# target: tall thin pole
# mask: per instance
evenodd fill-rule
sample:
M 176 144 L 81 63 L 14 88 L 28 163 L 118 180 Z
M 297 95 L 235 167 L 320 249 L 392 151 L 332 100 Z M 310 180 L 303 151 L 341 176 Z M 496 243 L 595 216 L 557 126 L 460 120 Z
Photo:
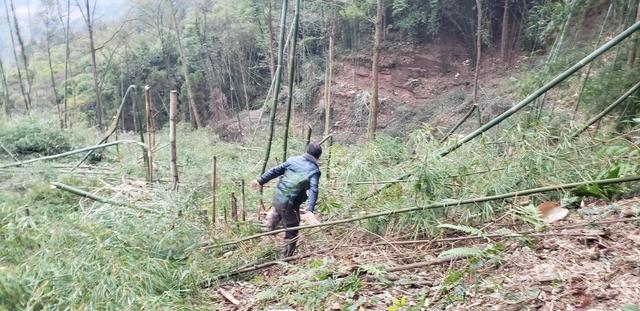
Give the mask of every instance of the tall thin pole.
M 296 0 L 295 12 L 294 19 L 293 39 L 292 41 L 289 59 L 289 82 L 288 97 L 285 124 L 284 138 L 283 143 L 283 161 L 287 159 L 288 140 L 289 134 L 289 128 L 291 116 L 293 99 L 293 88 L 294 86 L 296 50 L 297 44 L 299 22 L 300 8 L 300 4 L 301 0 Z
M 66 18 L 65 39 L 65 61 L 64 84 L 64 126 L 68 128 L 68 110 L 67 106 L 68 100 L 67 101 L 68 94 L 68 90 L 69 58 L 70 54 L 69 43 L 69 36 L 70 30 L 69 26 L 70 22 L 70 0 L 67 0 L 67 14 Z
M 172 189 L 177 191 L 179 180 L 177 165 L 176 135 L 177 102 L 177 90 L 172 90 L 170 94 L 169 120 L 170 122 L 169 131 L 170 153 L 170 169 L 172 177 L 172 183 L 173 181 Z
M 214 156 L 212 162 L 212 175 L 211 179 L 212 193 L 211 214 L 211 221 L 213 226 L 215 226 L 216 220 L 216 201 L 217 179 L 217 158 L 218 157 Z
M 273 140 L 275 125 L 275 119 L 280 89 L 283 58 L 285 30 L 286 20 L 288 8 L 288 0 L 282 0 L 282 8 L 280 22 L 279 38 L 278 57 L 278 61 L 276 69 L 273 104 L 271 108 L 270 117 L 269 136 L 262 165 L 261 173 L 265 173 L 270 155 L 271 147 Z
M 148 161 L 147 172 L 149 182 L 153 182 L 153 156 L 152 158 L 153 150 L 153 116 L 152 101 L 150 92 L 150 88 L 147 84 L 144 89 L 145 103 L 146 116 L 147 134 L 147 157 Z

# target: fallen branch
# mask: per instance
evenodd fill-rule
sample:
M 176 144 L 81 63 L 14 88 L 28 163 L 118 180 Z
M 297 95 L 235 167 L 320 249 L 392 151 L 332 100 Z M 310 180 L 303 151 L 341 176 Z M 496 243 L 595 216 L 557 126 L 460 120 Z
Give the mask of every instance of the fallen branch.
M 379 212 L 357 217 L 333 221 L 312 225 L 299 226 L 276 230 L 249 236 L 233 241 L 226 242 L 215 245 L 208 243 L 202 244 L 201 247 L 208 248 L 228 246 L 270 235 L 288 231 L 299 230 L 303 230 L 320 227 L 331 226 L 359 221 L 367 219 L 393 215 L 410 212 L 422 211 L 430 209 L 464 205 L 468 204 L 479 203 L 539 193 L 572 189 L 580 186 L 589 185 L 603 185 L 620 183 L 640 180 L 640 176 L 636 175 L 622 178 L 607 179 L 594 181 L 589 181 L 565 184 L 524 190 L 498 195 L 459 200 L 430 204 L 425 206 L 400 209 L 391 211 Z
M 102 149 L 108 147 L 120 144 L 127 144 L 125 143 L 135 144 L 139 145 L 146 149 L 145 145 L 139 142 L 130 140 L 120 140 L 109 143 L 88 147 L 67 152 L 60 154 L 22 161 L 1 165 L 0 164 L 0 168 L 3 168 L 19 166 L 40 161 L 51 160 L 60 158 L 92 150 Z
M 573 232 L 565 233 L 561 232 L 555 233 L 533 233 L 532 230 L 528 230 L 509 234 L 493 234 L 481 236 L 475 235 L 447 238 L 428 240 L 425 239 L 421 240 L 415 240 L 393 241 L 389 242 L 389 244 L 397 245 L 414 244 L 432 243 L 443 242 L 453 242 L 457 241 L 481 239 L 500 238 L 523 237 L 537 237 L 560 236 L 596 237 L 604 235 L 604 232 L 588 233 Z M 383 245 L 388 243 L 377 243 L 374 245 Z

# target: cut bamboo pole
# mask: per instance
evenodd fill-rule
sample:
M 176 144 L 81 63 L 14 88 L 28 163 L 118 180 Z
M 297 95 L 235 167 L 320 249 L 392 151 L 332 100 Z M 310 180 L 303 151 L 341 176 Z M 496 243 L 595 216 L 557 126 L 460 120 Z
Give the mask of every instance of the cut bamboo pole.
M 245 188 L 245 181 L 243 178 L 241 181 L 241 193 L 240 191 L 241 197 L 241 205 L 242 221 L 245 222 L 246 220 L 246 207 Z
M 11 151 L 7 149 L 4 145 L 0 144 L 0 149 L 4 150 L 14 161 L 21 163 L 21 162 Z
M 395 215 L 410 212 L 414 212 L 437 208 L 451 207 L 464 205 L 505 199 L 514 197 L 525 196 L 538 193 L 567 190 L 586 185 L 605 185 L 636 181 L 640 180 L 640 175 L 626 177 L 591 181 L 579 182 L 559 185 L 536 188 L 519 191 L 498 195 L 459 200 L 453 200 L 439 203 L 435 203 L 420 207 L 414 207 L 382 212 L 374 213 L 357 217 L 333 221 L 312 225 L 299 226 L 275 230 L 242 238 L 234 241 L 226 242 L 215 245 L 208 243 L 203 244 L 200 246 L 207 248 L 227 246 L 236 244 L 261 237 L 294 230 L 303 230 L 320 227 L 332 226 L 374 218 Z
M 153 183 L 153 118 L 152 101 L 150 92 L 150 88 L 147 84 L 144 89 L 145 105 L 146 115 L 147 137 L 147 157 L 148 161 L 147 172 L 148 181 Z
M 93 194 L 71 186 L 64 184 L 56 182 L 52 182 L 51 185 L 54 188 L 66 191 L 79 196 L 103 203 L 108 204 L 119 206 L 128 206 L 128 204 L 97 196 Z
M 438 153 L 441 156 L 445 156 L 498 124 L 532 102 L 537 98 L 569 77 L 583 67 L 631 35 L 640 28 L 640 21 L 633 25 L 594 51 L 560 74 L 517 104 L 512 107 L 500 115 L 466 136 L 459 141 Z
M 231 216 L 232 220 L 236 223 L 238 222 L 238 204 L 237 199 L 234 192 L 232 192 L 231 195 Z
M 21 161 L 0 165 L 0 169 L 1 168 L 13 167 L 36 162 L 61 158 L 80 153 L 86 152 L 90 150 L 101 149 L 108 147 L 126 143 L 135 144 L 139 145 L 146 150 L 147 146 L 142 143 L 136 141 L 126 140 L 120 140 L 100 145 L 92 146 L 79 149 L 55 155 L 47 156 L 39 158 Z
M 170 153 L 170 169 L 172 177 L 172 189 L 175 191 L 178 187 L 179 179 L 177 165 L 176 135 L 176 129 L 177 107 L 177 90 L 172 90 L 170 94 L 169 120 L 170 122 L 169 131 Z
M 298 35 L 299 19 L 301 3 L 301 0 L 296 0 L 296 4 L 295 9 L 293 27 L 293 36 L 289 58 L 289 76 L 287 106 L 285 121 L 285 126 L 283 142 L 283 160 L 284 162 L 287 158 L 289 131 L 290 122 L 292 110 L 294 92 L 293 92 L 295 77 L 295 64 L 297 43 Z
M 212 175 L 211 179 L 212 193 L 211 219 L 212 225 L 215 226 L 216 220 L 216 201 L 217 179 L 217 158 L 218 157 L 214 156 L 212 162 Z
M 581 128 L 572 134 L 570 137 L 575 138 L 587 129 L 593 124 L 599 120 L 607 114 L 631 95 L 640 88 L 640 81 L 637 83 L 621 96 L 614 102 L 606 108 L 600 113 L 591 119 Z

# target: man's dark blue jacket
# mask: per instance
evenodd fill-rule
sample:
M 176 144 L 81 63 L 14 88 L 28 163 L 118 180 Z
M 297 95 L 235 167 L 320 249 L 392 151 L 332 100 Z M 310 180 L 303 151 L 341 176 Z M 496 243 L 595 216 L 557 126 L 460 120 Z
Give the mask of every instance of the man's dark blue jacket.
M 318 189 L 319 179 L 321 174 L 317 160 L 310 154 L 303 155 L 289 158 L 287 161 L 269 170 L 256 180 L 262 185 L 279 176 L 282 176 L 277 186 L 276 193 L 274 199 L 281 203 L 290 202 L 297 209 L 306 199 L 307 201 L 307 210 L 313 213 L 318 195 Z M 308 200 L 305 192 L 309 189 L 309 195 Z

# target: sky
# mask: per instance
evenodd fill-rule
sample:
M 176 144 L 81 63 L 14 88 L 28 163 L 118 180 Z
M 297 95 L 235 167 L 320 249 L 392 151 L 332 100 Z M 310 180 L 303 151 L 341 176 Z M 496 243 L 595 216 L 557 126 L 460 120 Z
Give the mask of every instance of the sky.
M 32 35 L 36 35 L 42 31 L 42 18 L 39 16 L 43 10 L 42 0 L 13 0 L 18 21 L 24 40 L 28 42 Z M 96 3 L 96 23 L 103 23 L 118 17 L 126 12 L 127 0 L 90 0 L 90 4 Z M 0 6 L 0 55 L 5 62 L 13 64 L 13 56 L 11 53 L 11 43 L 6 18 L 4 4 Z M 71 20 L 70 18 L 71 28 L 77 31 L 84 30 L 84 26 L 81 14 L 77 6 L 77 1 L 83 4 L 83 0 L 71 0 Z M 52 0 L 59 1 L 62 10 L 66 13 L 67 0 Z M 9 0 L 1 0 L 7 2 L 7 6 Z

